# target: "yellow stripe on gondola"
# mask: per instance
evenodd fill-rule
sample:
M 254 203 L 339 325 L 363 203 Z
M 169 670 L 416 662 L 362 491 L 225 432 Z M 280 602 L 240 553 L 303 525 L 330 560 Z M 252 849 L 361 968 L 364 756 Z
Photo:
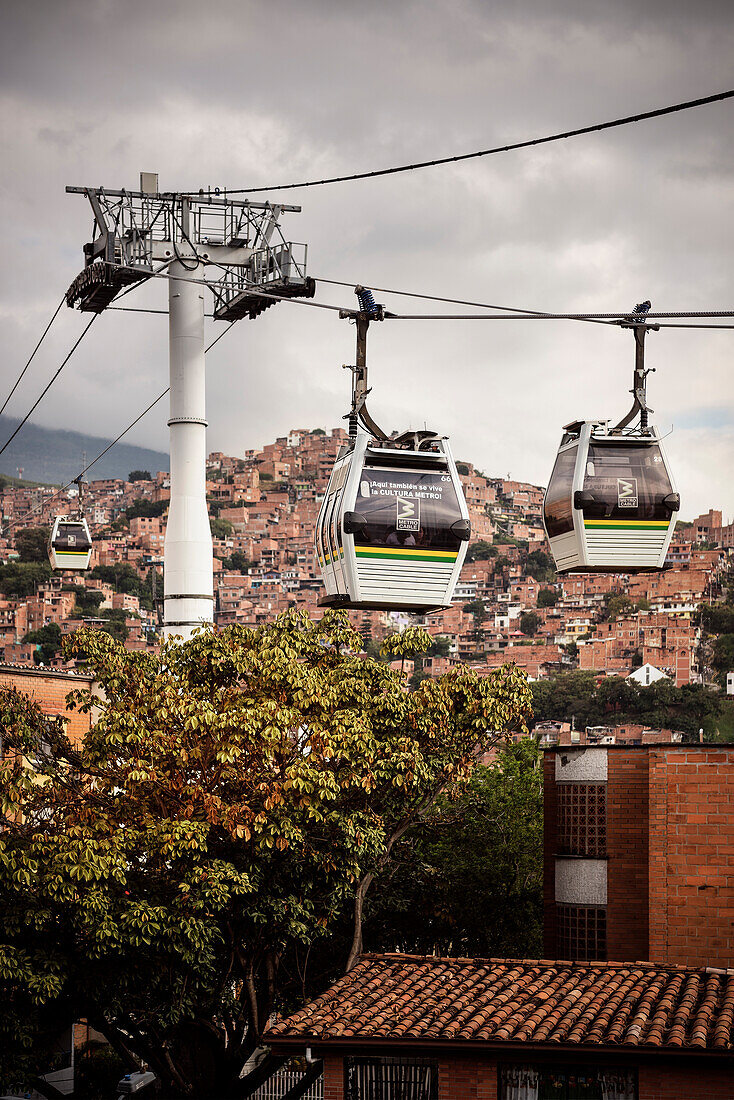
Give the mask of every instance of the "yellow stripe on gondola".
M 415 547 L 402 548 L 384 547 L 379 548 L 356 546 L 355 551 L 357 557 L 370 558 L 388 558 L 402 560 L 429 561 L 455 563 L 459 552 L 435 550 L 425 550 Z
M 628 520 L 616 519 L 584 519 L 584 527 L 588 529 L 600 529 L 615 530 L 620 529 L 639 530 L 649 530 L 653 531 L 666 530 L 669 526 L 669 521 L 665 520 L 636 520 L 632 519 Z

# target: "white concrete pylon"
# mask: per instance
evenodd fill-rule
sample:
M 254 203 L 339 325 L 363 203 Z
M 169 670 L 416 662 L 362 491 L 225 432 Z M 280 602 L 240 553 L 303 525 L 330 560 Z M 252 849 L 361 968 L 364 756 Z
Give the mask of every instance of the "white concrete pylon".
M 204 322 L 204 286 L 191 280 L 201 277 L 196 261 L 186 259 L 185 264 L 177 260 L 170 264 L 169 297 L 170 416 L 170 506 L 165 538 L 164 619 L 163 636 L 181 635 L 187 641 L 196 627 L 213 621 L 213 559 L 212 540 L 206 501 L 206 444 Z

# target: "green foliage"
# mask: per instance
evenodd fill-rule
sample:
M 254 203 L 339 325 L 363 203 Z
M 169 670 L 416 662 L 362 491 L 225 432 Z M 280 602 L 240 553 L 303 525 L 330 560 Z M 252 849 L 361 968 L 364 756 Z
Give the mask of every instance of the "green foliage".
M 476 751 L 484 752 L 504 729 L 523 727 L 530 697 L 525 677 L 511 667 L 481 678 L 463 667 L 406 693 L 403 678 L 386 665 L 360 657 L 362 642 L 343 612 L 327 612 L 318 623 L 292 613 L 254 631 L 240 627 L 202 631 L 184 645 L 164 644 L 162 652 L 129 652 L 103 632 L 81 629 L 66 643 L 68 656 L 84 659 L 100 690 L 93 727 L 81 746 L 70 745 L 61 721 L 43 715 L 37 706 L 13 691 L 0 694 L 4 757 L 0 764 L 0 810 L 5 816 L 0 847 L 0 1047 L 8 1051 L 3 1083 L 18 1080 L 42 1031 L 39 1012 L 63 1009 L 67 1019 L 84 1018 L 151 1065 L 166 1095 L 231 1096 L 273 1010 L 289 1008 L 297 995 L 287 960 L 321 942 L 334 960 L 330 931 L 345 906 L 360 912 L 371 880 L 385 875 L 395 844 L 440 798 L 458 795 L 475 769 Z M 413 651 L 428 646 L 406 630 L 398 644 Z M 70 697 L 76 707 L 92 706 L 81 688 Z M 361 951 L 360 920 L 350 953 Z
M 137 469 L 130 472 L 128 476 L 128 481 L 132 483 L 145 480 L 152 480 L 150 471 L 146 470 Z
M 542 779 L 539 748 L 532 738 L 501 748 L 496 765 L 476 768 L 468 787 L 455 801 L 441 798 L 422 829 L 410 832 L 396 847 L 395 860 L 367 908 L 365 938 L 368 950 L 485 957 L 539 957 L 542 952 Z
M 71 590 L 74 592 L 76 609 L 83 616 L 94 616 L 97 612 L 101 603 L 103 602 L 104 596 L 102 592 L 93 588 L 87 588 L 83 586 L 71 586 Z
M 10 562 L 4 565 L 0 565 L 0 591 L 3 596 L 10 597 L 23 598 L 34 595 L 38 585 L 46 582 L 50 579 L 52 572 L 50 564 L 46 563 L 28 563 Z
M 313 435 L 317 435 L 324 436 L 326 433 L 324 429 L 320 428 L 317 428 L 312 430 L 311 434 Z
M 232 535 L 234 529 L 231 523 L 226 520 L 218 518 L 210 518 L 210 525 L 211 533 L 214 538 L 225 539 Z
M 483 540 L 479 540 L 470 544 L 467 550 L 466 558 L 466 562 L 473 562 L 479 560 L 487 560 L 491 558 L 497 557 L 498 553 L 497 547 Z
M 267 472 L 259 472 L 259 481 L 273 481 L 273 475 Z
M 223 559 L 222 565 L 226 570 L 235 572 L 246 573 L 252 568 L 254 563 L 250 561 L 242 550 L 236 550 L 228 557 Z
M 603 597 L 603 605 L 600 611 L 600 621 L 614 621 L 619 617 L 623 617 L 633 613 L 635 609 L 635 603 L 627 596 L 618 592 L 605 593 Z
M 638 723 L 654 728 L 667 728 L 682 732 L 693 740 L 701 727 L 710 738 L 715 735 L 723 704 L 719 693 L 700 685 L 689 684 L 678 688 L 666 677 L 646 687 L 618 677 L 607 677 L 597 686 L 595 672 L 575 670 L 531 684 L 535 721 L 552 720 L 570 721 L 574 717 L 577 727 Z
M 536 633 L 541 621 L 540 617 L 535 611 L 528 611 L 521 614 L 519 620 L 520 631 L 525 635 L 532 636 Z
M 726 673 L 730 671 L 734 671 L 734 633 L 718 635 L 713 643 L 711 659 L 712 667 L 716 670 L 719 675 L 720 682 L 724 685 Z
M 143 579 L 129 563 L 117 563 L 109 566 L 95 566 L 89 573 L 90 578 L 102 581 L 113 586 L 116 592 L 137 596 L 140 600 L 140 606 L 148 610 L 153 610 L 152 592 L 154 567 L 149 568 L 147 576 Z M 163 589 L 163 580 L 159 575 L 157 583 L 157 589 L 159 596 Z
M 24 643 L 30 643 L 40 647 L 36 652 L 34 659 L 37 663 L 47 664 L 60 650 L 62 641 L 62 633 L 59 625 L 55 623 L 50 623 L 34 631 L 27 633 L 23 640 Z
M 487 617 L 486 603 L 482 600 L 476 599 L 463 604 L 463 610 L 474 617 L 476 625 L 481 624 Z
M 45 563 L 48 559 L 48 543 L 50 535 L 50 529 L 46 527 L 33 527 L 17 530 L 15 537 L 15 547 L 19 554 L 20 563 Z
M 461 475 L 466 476 L 470 474 L 470 466 L 466 463 L 457 460 L 456 465 L 457 472 Z
M 425 654 L 428 657 L 438 656 L 439 657 L 449 657 L 451 644 L 449 637 L 441 635 L 434 636 Z
M 76 1053 L 73 1100 L 108 1100 L 116 1094 L 116 1085 L 131 1069 L 110 1046 L 90 1042 Z
M 702 624 L 705 631 L 711 634 L 734 634 L 734 606 L 717 604 L 710 605 L 704 604 L 699 607 Z
M 555 589 L 543 588 L 539 590 L 537 601 L 537 608 L 544 608 L 556 606 L 559 597 L 558 593 Z
M 162 516 L 168 507 L 168 500 L 156 501 L 158 502 L 145 499 L 138 499 L 125 509 L 124 514 L 128 521 L 135 518 L 157 518 Z
M 532 577 L 540 583 L 550 583 L 556 580 L 556 573 L 554 563 L 552 557 L 544 551 L 538 550 L 534 550 L 528 554 L 524 562 L 524 567 L 526 574 Z

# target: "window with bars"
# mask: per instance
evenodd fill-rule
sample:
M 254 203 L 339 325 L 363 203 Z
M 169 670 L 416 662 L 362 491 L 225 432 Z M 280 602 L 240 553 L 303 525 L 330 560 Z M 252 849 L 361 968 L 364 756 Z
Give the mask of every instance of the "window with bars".
M 438 1100 L 438 1063 L 423 1059 L 399 1058 L 362 1058 L 350 1057 L 345 1060 L 345 1100 Z
M 606 854 L 606 782 L 592 783 L 562 783 L 557 786 L 558 811 L 557 818 L 558 829 L 557 834 L 559 854 L 583 856 L 590 858 L 603 858 Z
M 569 960 L 605 960 L 607 954 L 606 911 L 605 907 L 576 906 L 559 904 L 557 908 L 558 928 L 557 944 L 560 957 Z

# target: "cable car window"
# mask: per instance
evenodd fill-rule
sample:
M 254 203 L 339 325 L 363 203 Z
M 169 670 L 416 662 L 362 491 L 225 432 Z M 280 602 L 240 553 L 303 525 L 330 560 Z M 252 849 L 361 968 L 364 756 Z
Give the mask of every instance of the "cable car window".
M 544 509 L 547 532 L 550 538 L 573 531 L 574 527 L 572 502 L 574 473 L 578 447 L 574 447 L 558 453 L 546 494 Z
M 335 489 L 332 489 L 327 506 L 324 522 L 324 538 L 326 553 L 327 563 L 333 565 L 337 558 L 336 547 L 333 538 L 332 522 L 337 500 L 337 493 Z
M 670 519 L 670 510 L 662 501 L 673 490 L 659 447 L 655 445 L 598 445 L 591 441 L 584 473 L 584 491 L 594 498 L 593 503 L 585 504 L 583 509 L 586 516 L 599 518 L 665 520 Z
M 56 535 L 53 541 L 54 548 L 61 549 L 75 549 L 83 552 L 91 548 L 91 543 L 86 533 L 84 526 L 80 524 L 60 524 Z
M 345 463 L 339 471 L 337 501 L 333 517 L 333 534 L 338 553 L 343 555 L 343 535 L 341 519 L 343 498 L 349 465 Z
M 370 467 L 363 470 L 360 479 L 355 509 L 365 520 L 365 526 L 355 534 L 355 545 L 379 545 L 393 547 L 452 550 L 457 551 L 461 544 L 459 537 L 452 529 L 452 525 L 463 518 L 456 492 L 450 474 Z

